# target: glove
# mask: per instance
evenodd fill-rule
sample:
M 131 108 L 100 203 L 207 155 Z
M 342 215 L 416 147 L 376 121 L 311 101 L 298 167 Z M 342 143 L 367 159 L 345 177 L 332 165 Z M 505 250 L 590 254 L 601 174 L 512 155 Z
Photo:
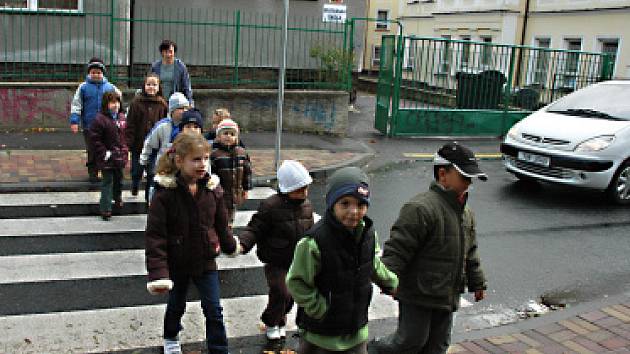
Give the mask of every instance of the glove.
M 109 151 L 106 151 L 104 159 L 104 161 L 108 161 L 110 158 L 112 154 L 111 151 L 107 150 Z
M 236 248 L 234 252 L 230 254 L 228 254 L 228 257 L 233 258 L 237 256 L 243 252 L 243 248 L 238 240 L 238 239 L 235 238 L 236 242 Z
M 165 293 L 169 291 L 173 288 L 173 284 L 172 280 L 168 279 L 158 279 L 160 280 L 155 280 L 147 283 L 147 288 L 148 292 L 152 295 L 156 295 Z

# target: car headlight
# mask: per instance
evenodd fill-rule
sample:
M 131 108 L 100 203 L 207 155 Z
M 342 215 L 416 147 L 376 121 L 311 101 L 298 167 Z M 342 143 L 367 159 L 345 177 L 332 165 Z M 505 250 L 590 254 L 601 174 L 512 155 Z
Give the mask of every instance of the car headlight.
M 516 125 L 513 126 L 508 130 L 507 135 L 510 138 L 516 140 L 518 139 L 518 129 Z
M 599 151 L 604 149 L 611 145 L 615 139 L 615 135 L 603 135 L 605 136 L 600 136 L 589 139 L 577 145 L 575 149 L 576 152 L 588 152 Z

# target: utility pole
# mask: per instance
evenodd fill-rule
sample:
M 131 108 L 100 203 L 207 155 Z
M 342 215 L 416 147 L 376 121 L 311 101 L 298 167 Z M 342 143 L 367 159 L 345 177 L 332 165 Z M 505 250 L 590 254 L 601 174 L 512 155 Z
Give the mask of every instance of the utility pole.
M 281 62 L 279 70 L 278 91 L 277 118 L 276 135 L 275 158 L 275 170 L 277 171 L 279 167 L 281 158 L 280 154 L 283 117 L 283 107 L 284 95 L 285 77 L 286 65 L 288 30 L 288 22 L 289 0 L 283 0 L 284 13 L 282 31 L 282 53 Z

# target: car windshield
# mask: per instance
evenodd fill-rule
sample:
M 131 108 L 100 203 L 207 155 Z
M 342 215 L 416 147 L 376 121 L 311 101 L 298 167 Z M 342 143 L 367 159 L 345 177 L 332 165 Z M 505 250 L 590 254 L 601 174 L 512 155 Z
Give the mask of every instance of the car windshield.
M 557 113 L 578 116 L 616 120 L 630 120 L 630 85 L 626 84 L 621 84 L 607 83 L 605 84 L 595 85 L 579 90 L 560 99 L 548 107 L 547 111 Z

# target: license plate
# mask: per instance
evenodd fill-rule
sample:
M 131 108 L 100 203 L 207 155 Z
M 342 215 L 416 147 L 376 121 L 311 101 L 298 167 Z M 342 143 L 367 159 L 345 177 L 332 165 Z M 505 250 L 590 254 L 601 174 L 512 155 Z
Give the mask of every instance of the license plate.
M 529 152 L 519 151 L 517 156 L 518 160 L 519 160 L 546 167 L 549 167 L 550 163 L 550 158 L 546 156 L 539 155 L 530 153 Z

